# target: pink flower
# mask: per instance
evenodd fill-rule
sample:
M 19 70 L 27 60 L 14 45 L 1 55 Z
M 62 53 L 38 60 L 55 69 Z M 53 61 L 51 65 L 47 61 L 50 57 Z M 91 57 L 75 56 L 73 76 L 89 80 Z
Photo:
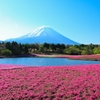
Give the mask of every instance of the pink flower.
M 89 100 L 96 99 L 100 98 L 100 65 L 83 65 L 73 66 L 67 67 L 69 66 L 62 67 L 64 66 L 60 66 L 52 67 L 54 66 L 46 67 L 25 67 L 15 68 L 19 66 L 13 66 L 14 68 L 8 69 L 5 67 L 11 66 L 9 65 L 0 65 L 7 69 L 1 69 L 0 72 L 0 100 L 21 99 L 32 99 L 36 100 L 41 99 L 45 100 L 46 99 L 51 100 L 49 99 L 59 100 L 63 99 L 82 100 Z

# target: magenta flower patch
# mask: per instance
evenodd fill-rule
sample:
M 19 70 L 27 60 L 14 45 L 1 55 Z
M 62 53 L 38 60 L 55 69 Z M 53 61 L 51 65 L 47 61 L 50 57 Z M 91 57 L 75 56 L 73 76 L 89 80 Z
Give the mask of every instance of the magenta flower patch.
M 63 67 L 64 66 L 50 67 L 29 67 L 19 66 L 17 69 L 15 65 L 0 65 L 0 100 L 99 100 L 100 98 L 100 65 L 87 65 L 77 66 L 73 66 L 67 67 L 69 66 Z M 7 69 L 8 66 L 10 69 Z M 3 69 L 4 68 L 6 69 Z M 10 67 L 11 66 L 11 68 Z

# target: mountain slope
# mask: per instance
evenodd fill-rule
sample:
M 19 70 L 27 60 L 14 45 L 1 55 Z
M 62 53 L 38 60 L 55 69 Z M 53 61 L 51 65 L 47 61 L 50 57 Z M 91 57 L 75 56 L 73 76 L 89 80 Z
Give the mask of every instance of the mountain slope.
M 9 39 L 5 40 L 8 41 L 15 41 L 21 43 L 30 43 L 28 44 L 33 43 L 40 43 L 41 44 L 45 42 L 49 43 L 53 43 L 57 44 L 58 43 L 63 44 L 61 43 L 66 44 L 77 44 L 79 43 L 72 41 L 74 40 L 71 40 L 64 36 L 59 33 L 51 28 L 52 27 L 43 26 L 41 27 L 40 27 L 31 33 L 29 33 L 23 36 L 17 38 Z

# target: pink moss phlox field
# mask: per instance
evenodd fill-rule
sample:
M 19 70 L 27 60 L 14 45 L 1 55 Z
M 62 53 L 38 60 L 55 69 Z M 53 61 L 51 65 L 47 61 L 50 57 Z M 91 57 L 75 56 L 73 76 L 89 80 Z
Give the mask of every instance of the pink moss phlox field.
M 17 68 L 24 67 L 26 66 L 19 65 L 7 64 L 0 64 L 0 69 L 8 69 Z
M 64 66 L 48 67 L 23 67 L 8 69 L 0 69 L 0 100 L 99 100 L 100 98 L 100 65 L 84 65 L 80 66 L 70 66 L 62 67 Z M 1 65 L 0 65 L 1 67 L 3 66 Z
M 72 59 L 81 59 L 94 60 L 100 60 L 100 55 L 78 55 L 76 56 L 72 56 Z
M 63 55 L 59 56 L 59 55 L 55 57 L 60 58 L 66 58 L 80 60 L 78 59 L 82 60 L 80 59 L 87 60 L 96 60 L 100 61 L 100 55 Z

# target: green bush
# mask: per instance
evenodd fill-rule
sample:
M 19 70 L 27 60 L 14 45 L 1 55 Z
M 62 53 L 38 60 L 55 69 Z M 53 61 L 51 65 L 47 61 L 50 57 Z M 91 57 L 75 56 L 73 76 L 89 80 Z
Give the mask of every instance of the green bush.
M 1 50 L 1 55 L 4 56 L 11 56 L 12 54 L 12 52 L 8 49 L 3 49 L 5 50 Z

